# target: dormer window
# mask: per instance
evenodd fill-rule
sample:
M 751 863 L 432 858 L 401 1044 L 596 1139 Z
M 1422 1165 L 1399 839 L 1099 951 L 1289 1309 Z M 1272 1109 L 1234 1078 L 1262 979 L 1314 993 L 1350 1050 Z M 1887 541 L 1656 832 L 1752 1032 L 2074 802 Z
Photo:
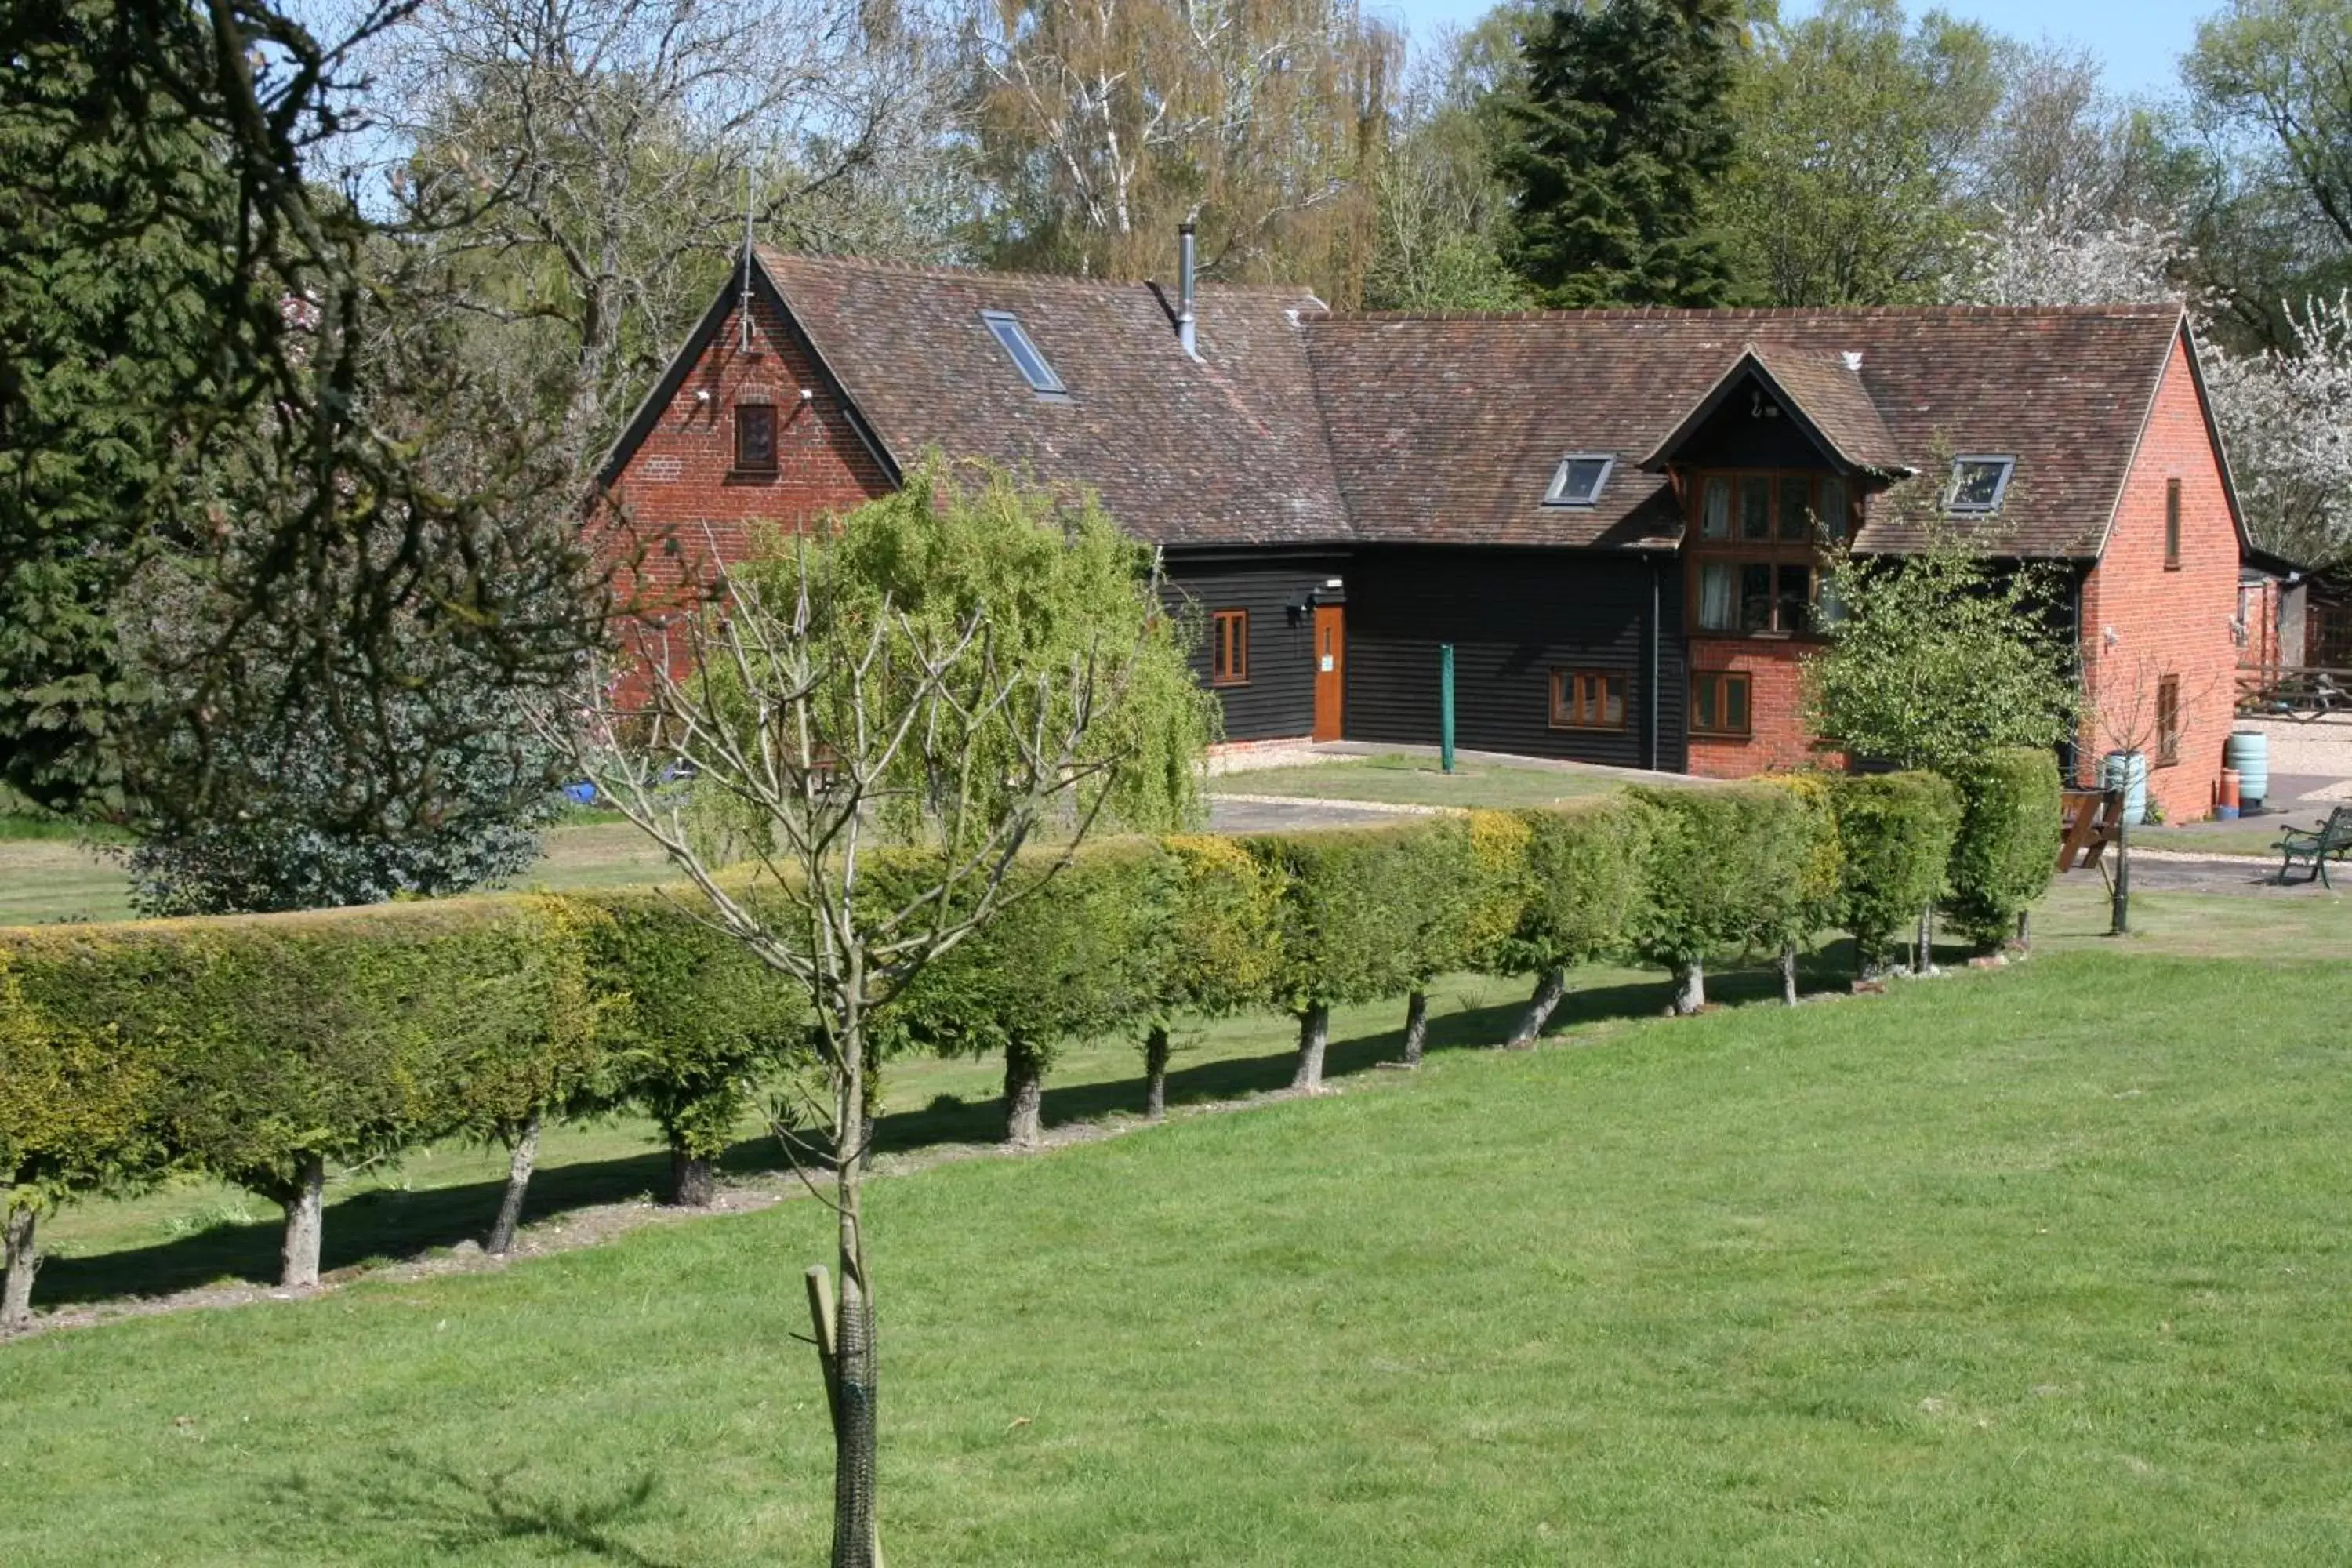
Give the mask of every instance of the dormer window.
M 1543 505 L 1582 508 L 1595 505 L 1613 466 L 1612 455 L 1574 453 L 1561 458 L 1545 495 Z
M 1964 456 L 1954 458 L 1951 484 L 1946 504 L 1948 511 L 1955 513 L 1987 513 L 1999 509 L 2014 466 L 2014 458 L 2008 456 Z
M 1055 397 L 1067 396 L 1066 389 L 1029 337 L 1015 315 L 1009 312 L 986 310 L 981 312 L 982 319 L 1033 390 L 1042 396 Z

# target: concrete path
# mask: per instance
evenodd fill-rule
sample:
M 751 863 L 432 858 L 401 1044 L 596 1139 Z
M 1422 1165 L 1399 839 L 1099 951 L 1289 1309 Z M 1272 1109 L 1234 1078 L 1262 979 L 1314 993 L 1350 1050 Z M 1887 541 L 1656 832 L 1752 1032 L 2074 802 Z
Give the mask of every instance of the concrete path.
M 1210 797 L 1209 829 L 1217 834 L 1244 835 L 1285 832 L 1297 829 L 1365 825 L 1424 814 L 1435 809 L 1349 801 L 1328 801 L 1272 796 L 1220 795 Z

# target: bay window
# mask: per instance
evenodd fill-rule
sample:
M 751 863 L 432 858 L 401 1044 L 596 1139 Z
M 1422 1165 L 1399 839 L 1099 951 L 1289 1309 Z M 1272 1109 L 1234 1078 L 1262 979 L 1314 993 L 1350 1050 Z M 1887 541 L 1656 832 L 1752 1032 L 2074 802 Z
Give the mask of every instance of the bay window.
M 1697 632 L 1738 636 L 1804 634 L 1816 629 L 1821 547 L 1845 540 L 1850 530 L 1850 491 L 1841 476 L 1798 471 L 1706 474 L 1697 477 L 1690 548 L 1690 623 Z

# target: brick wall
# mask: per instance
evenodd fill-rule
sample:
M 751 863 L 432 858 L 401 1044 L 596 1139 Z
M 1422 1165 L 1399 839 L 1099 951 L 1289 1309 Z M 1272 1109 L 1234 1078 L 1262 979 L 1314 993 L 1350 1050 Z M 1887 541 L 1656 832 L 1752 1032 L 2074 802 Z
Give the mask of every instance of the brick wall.
M 889 491 L 888 479 L 851 425 L 842 399 L 772 296 L 761 293 L 753 299 L 750 348 L 743 349 L 738 313 L 730 311 L 615 482 L 614 494 L 624 513 L 609 549 L 643 558 L 640 588 L 649 593 L 679 581 L 715 547 L 719 561 L 740 559 L 763 529 L 794 531 Z M 775 406 L 777 463 L 774 473 L 735 472 L 735 409 L 755 400 Z
M 1693 678 L 1710 670 L 1744 670 L 1750 676 L 1750 735 L 1744 739 L 1690 735 L 1686 772 L 1702 777 L 1736 778 L 1768 771 L 1801 768 L 1822 761 L 1803 723 L 1802 677 L 1800 659 L 1812 646 L 1782 641 L 1693 639 L 1689 645 L 1689 666 Z
M 2155 760 L 2154 719 L 2158 684 L 2164 676 L 2178 677 L 2180 711 L 2179 763 L 2151 769 L 2151 792 L 2168 821 L 2198 820 L 2210 813 L 2234 706 L 2234 672 L 2241 654 L 2231 625 L 2237 612 L 2240 552 L 2216 454 L 2209 437 L 2183 344 L 2175 347 L 2103 556 L 2084 582 L 2082 636 L 2093 725 L 2086 752 L 2094 758 L 2134 740 Z M 2168 480 L 2182 485 L 2179 567 L 2168 570 L 2165 541 Z

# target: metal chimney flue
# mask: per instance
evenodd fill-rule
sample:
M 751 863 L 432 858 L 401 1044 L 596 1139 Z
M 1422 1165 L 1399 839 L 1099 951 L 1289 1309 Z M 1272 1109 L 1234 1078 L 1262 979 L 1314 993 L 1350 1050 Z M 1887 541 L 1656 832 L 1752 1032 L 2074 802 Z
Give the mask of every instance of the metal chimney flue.
M 1195 300 L 1196 286 L 1196 245 L 1194 222 L 1189 219 L 1180 225 L 1180 268 L 1177 330 L 1181 346 L 1188 355 L 1197 360 Z

